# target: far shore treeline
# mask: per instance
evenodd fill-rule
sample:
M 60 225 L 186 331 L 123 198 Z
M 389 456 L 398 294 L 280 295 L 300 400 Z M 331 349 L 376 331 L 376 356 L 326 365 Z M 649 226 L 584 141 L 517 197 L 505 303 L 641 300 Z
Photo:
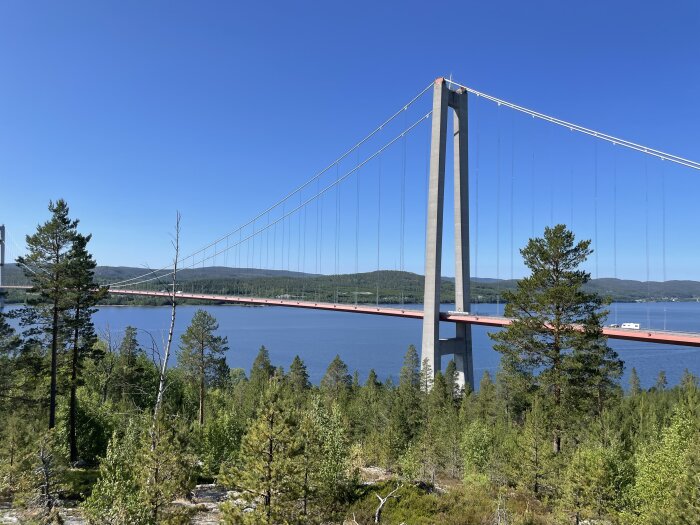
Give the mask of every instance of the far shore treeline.
M 377 303 L 377 289 L 380 304 L 420 304 L 423 300 L 424 276 L 415 273 L 387 270 L 355 274 L 317 275 L 280 270 L 216 267 L 179 270 L 178 279 L 181 290 L 189 292 L 252 296 L 270 298 L 289 298 L 327 302 L 353 303 L 368 304 Z M 610 278 L 598 278 L 588 282 L 583 289 L 604 296 L 615 302 L 676 301 L 700 301 L 700 281 L 682 280 L 659 282 L 648 282 Z M 503 302 L 504 292 L 515 289 L 517 280 L 482 278 L 471 278 L 472 304 Z M 150 271 L 144 268 L 103 266 L 96 266 L 94 279 L 102 285 L 139 277 Z M 168 305 L 168 299 L 145 297 L 107 295 L 99 303 L 103 305 Z M 148 283 L 133 289 L 168 290 L 169 275 L 165 270 L 147 276 Z M 4 270 L 4 283 L 9 284 L 29 284 L 23 272 L 16 264 L 7 264 Z M 454 279 L 444 278 L 442 282 L 441 298 L 443 303 L 452 303 L 454 299 Z M 7 303 L 23 303 L 27 293 L 19 290 L 9 290 L 6 297 Z M 192 301 L 191 304 L 207 304 L 200 301 Z

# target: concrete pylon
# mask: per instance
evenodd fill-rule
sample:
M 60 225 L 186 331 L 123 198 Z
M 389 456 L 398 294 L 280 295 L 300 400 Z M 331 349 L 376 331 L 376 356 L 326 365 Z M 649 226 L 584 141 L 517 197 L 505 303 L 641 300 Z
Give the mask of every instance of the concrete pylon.
M 3 272 L 5 261 L 5 226 L 0 224 L 0 312 L 2 312 L 4 307 L 4 301 L 5 297 L 4 294 L 4 289 L 2 289 L 3 281 Z
M 426 249 L 422 354 L 422 363 L 428 363 L 434 372 L 441 369 L 441 356 L 453 355 L 457 369 L 459 386 L 469 385 L 473 390 L 474 385 L 472 351 L 471 325 L 457 322 L 455 338 L 440 339 L 440 299 L 445 170 L 448 110 L 454 108 L 454 205 L 455 239 L 455 311 L 469 312 L 470 306 L 469 196 L 468 191 L 468 93 L 462 89 L 455 91 L 448 88 L 443 78 L 438 78 L 434 84 L 426 236 Z

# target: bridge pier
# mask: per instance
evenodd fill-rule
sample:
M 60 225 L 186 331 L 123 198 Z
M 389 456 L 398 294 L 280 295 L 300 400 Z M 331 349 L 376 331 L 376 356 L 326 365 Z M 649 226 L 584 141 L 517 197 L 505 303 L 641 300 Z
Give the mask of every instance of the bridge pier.
M 454 211 L 455 233 L 455 309 L 459 312 L 469 312 L 470 306 L 469 196 L 468 191 L 468 110 L 467 103 L 468 93 L 462 89 L 455 91 L 448 88 L 443 78 L 438 78 L 434 85 L 427 217 L 423 331 L 421 361 L 431 367 L 434 373 L 441 369 L 441 359 L 443 355 L 453 355 L 457 369 L 459 385 L 474 388 L 471 325 L 464 323 L 457 324 L 455 338 L 440 339 L 441 265 L 443 226 L 445 170 L 448 112 L 451 107 L 454 111 Z

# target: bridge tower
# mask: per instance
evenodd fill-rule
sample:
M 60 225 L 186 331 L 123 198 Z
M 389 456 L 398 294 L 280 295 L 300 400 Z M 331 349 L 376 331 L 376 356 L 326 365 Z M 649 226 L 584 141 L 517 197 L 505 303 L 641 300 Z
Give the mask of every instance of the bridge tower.
M 468 91 L 449 89 L 444 78 L 437 78 L 434 85 L 426 234 L 426 249 L 423 328 L 421 360 L 428 363 L 434 372 L 441 369 L 441 356 L 453 355 L 457 369 L 459 386 L 467 384 L 473 389 L 474 385 L 472 351 L 471 325 L 457 322 L 455 337 L 440 340 L 440 300 L 444 197 L 448 112 L 451 107 L 454 111 L 453 143 L 454 149 L 455 290 L 455 310 L 467 313 L 470 309 L 469 198 L 468 189 Z
M 3 270 L 5 262 L 5 226 L 0 224 L 0 312 L 2 312 L 4 307 L 5 293 L 4 289 L 2 288 L 3 282 L 2 275 L 3 277 Z

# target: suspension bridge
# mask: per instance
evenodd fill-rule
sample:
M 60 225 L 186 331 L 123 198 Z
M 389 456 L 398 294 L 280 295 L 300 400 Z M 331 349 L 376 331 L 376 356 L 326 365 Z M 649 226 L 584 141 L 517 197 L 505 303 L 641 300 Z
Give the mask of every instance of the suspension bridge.
M 651 294 L 652 271 L 666 284 L 669 271 L 676 275 L 688 270 L 680 263 L 696 255 L 676 237 L 667 235 L 693 215 L 693 201 L 685 191 L 700 163 L 569 122 L 490 95 L 451 80 L 439 78 L 410 99 L 372 131 L 314 175 L 232 231 L 158 269 L 108 283 L 110 294 L 326 310 L 417 319 L 423 323 L 422 361 L 439 371 L 442 356 L 454 356 L 460 383 L 474 385 L 471 325 L 503 327 L 512 321 L 500 314 L 502 283 L 524 273 L 515 251 L 547 226 L 565 222 L 579 238 L 591 238 L 594 254 L 588 268 L 595 279 L 603 276 L 619 279 L 618 268 L 637 273 L 647 285 L 646 301 L 670 298 Z M 614 310 L 615 322 L 602 330 L 608 338 L 700 347 L 700 333 L 670 331 L 653 327 L 649 317 L 635 329 L 621 328 Z M 239 269 L 234 290 L 188 290 L 186 280 L 171 288 L 171 275 L 205 269 Z M 488 282 L 496 287 L 495 313 L 479 313 L 471 285 Z M 453 323 L 454 333 L 442 338 L 441 323 Z M 23 284 L 3 283 L 0 263 L 0 288 L 27 287 Z M 3 264 L 6 241 L 3 227 L 0 236 Z M 448 312 L 440 309 L 446 300 L 454 304 Z M 452 171 L 452 186 L 446 184 L 446 174 Z M 446 202 L 453 216 L 445 221 Z M 422 301 L 422 310 L 415 307 L 416 298 Z M 453 154 L 447 154 L 451 136 Z M 443 269 L 453 278 L 445 281 Z M 677 248 L 667 257 L 667 247 Z

